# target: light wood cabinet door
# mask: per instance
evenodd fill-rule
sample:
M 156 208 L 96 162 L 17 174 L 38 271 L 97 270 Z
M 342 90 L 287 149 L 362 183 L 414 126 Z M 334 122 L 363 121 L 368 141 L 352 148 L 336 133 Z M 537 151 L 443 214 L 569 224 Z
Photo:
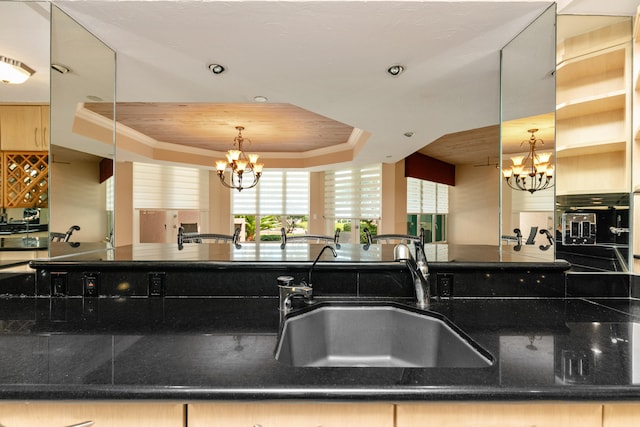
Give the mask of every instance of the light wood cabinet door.
M 42 140 L 42 146 L 41 150 L 48 150 L 50 142 L 50 106 L 41 106 L 41 118 Z
M 188 427 L 336 427 L 394 427 L 394 408 L 392 404 L 381 404 L 321 403 L 220 403 L 188 404 Z
M 0 402 L 0 425 L 4 427 L 64 427 L 77 425 L 89 421 L 94 421 L 93 427 L 185 427 L 185 405 L 177 403 L 131 403 L 109 402 L 54 402 L 4 403 Z
M 617 403 L 613 404 L 604 404 L 603 427 L 623 427 L 636 426 L 640 425 L 640 403 Z
M 0 149 L 14 151 L 39 151 L 48 149 L 44 145 L 44 132 L 42 128 L 42 113 L 41 106 L 2 106 L 0 109 Z
M 592 427 L 602 427 L 602 404 L 567 404 L 563 403 L 553 404 L 541 404 L 489 403 L 485 404 L 475 403 L 455 403 L 453 404 L 401 404 L 397 406 L 396 427 L 425 427 L 429 426 L 446 427 Z

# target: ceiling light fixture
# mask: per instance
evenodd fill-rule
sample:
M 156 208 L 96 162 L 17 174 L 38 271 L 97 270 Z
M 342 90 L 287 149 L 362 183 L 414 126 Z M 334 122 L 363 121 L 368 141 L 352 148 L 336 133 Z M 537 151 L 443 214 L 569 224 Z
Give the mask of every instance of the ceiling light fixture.
M 388 73 L 394 76 L 396 76 L 400 74 L 405 70 L 404 66 L 400 65 L 394 65 L 390 67 L 387 70 Z
M 20 84 L 25 82 L 29 77 L 35 73 L 35 70 L 29 67 L 25 64 L 21 62 L 4 56 L 0 56 L 0 81 L 7 84 Z
M 215 74 L 218 75 L 224 72 L 225 71 L 225 67 L 219 64 L 210 64 L 209 67 L 210 71 Z
M 263 96 L 255 96 L 254 99 L 255 102 L 264 103 L 268 101 L 267 97 Z
M 56 71 L 62 74 L 66 74 L 66 73 L 70 72 L 70 69 L 67 67 L 63 65 L 59 64 L 51 64 L 51 68 Z
M 263 164 L 257 162 L 259 155 L 251 153 L 245 153 L 243 150 L 243 144 L 245 141 L 251 144 L 251 140 L 247 139 L 242 136 L 243 126 L 235 126 L 239 133 L 234 139 L 234 146 L 238 145 L 236 149 L 227 150 L 226 160 L 220 160 L 216 161 L 216 169 L 221 182 L 226 187 L 240 191 L 256 186 L 262 174 Z M 231 176 L 229 182 L 226 181 L 225 172 L 227 168 L 231 168 Z M 243 185 L 243 179 L 246 183 L 246 178 L 249 178 L 250 185 Z
M 405 137 L 410 138 L 414 135 L 414 132 L 410 131 L 408 131 L 403 134 Z
M 523 191 L 527 191 L 532 194 L 537 191 L 553 187 L 551 181 L 553 176 L 554 168 L 550 161 L 552 152 L 536 152 L 536 143 L 545 144 L 541 139 L 536 139 L 535 134 L 539 129 L 529 129 L 528 132 L 531 133 L 529 140 L 522 141 L 521 146 L 527 142 L 529 145 L 529 152 L 526 156 L 517 156 L 511 157 L 513 164 L 511 168 L 502 171 L 507 184 L 513 189 Z

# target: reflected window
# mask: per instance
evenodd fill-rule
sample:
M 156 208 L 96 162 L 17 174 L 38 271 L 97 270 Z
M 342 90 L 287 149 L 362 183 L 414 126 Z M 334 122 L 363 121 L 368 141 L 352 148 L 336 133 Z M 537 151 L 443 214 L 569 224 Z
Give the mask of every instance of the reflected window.
M 382 169 L 380 164 L 376 164 L 357 168 L 329 171 L 325 172 L 325 205 L 326 235 L 333 235 L 336 230 L 340 230 L 340 243 L 365 243 L 364 228 L 368 228 L 372 234 L 376 234 L 381 215 L 382 181 Z
M 309 193 L 310 177 L 309 172 L 301 171 L 286 171 L 264 170 L 259 185 L 250 189 L 246 189 L 241 192 L 233 191 L 232 196 L 232 213 L 234 217 L 234 228 L 241 228 L 241 241 L 280 242 L 281 238 L 281 230 L 284 228 L 287 235 L 302 235 L 307 233 L 309 216 Z
M 442 242 L 446 241 L 446 234 L 447 216 L 449 208 L 449 186 L 442 184 L 409 177 L 407 180 L 407 234 L 418 235 L 421 228 L 425 230 L 425 242 Z

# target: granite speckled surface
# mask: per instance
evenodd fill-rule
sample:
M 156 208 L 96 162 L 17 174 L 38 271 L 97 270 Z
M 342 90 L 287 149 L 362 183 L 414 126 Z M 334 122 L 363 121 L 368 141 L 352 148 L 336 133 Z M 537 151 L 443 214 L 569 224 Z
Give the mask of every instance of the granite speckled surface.
M 429 309 L 446 317 L 495 358 L 493 366 L 482 368 L 346 368 L 293 367 L 274 359 L 280 324 L 275 278 L 284 272 L 293 274 L 296 281 L 306 278 L 312 260 L 323 245 L 291 245 L 283 252 L 278 245 L 243 246 L 244 252 L 237 252 L 229 245 L 192 245 L 181 251 L 169 244 L 134 246 L 31 262 L 37 272 L 25 280 L 0 281 L 0 304 L 0 399 L 37 399 L 284 400 L 397 401 L 508 400 L 640 400 L 640 347 L 640 311 L 631 295 L 636 282 L 628 275 L 566 275 L 567 263 L 545 261 L 536 257 L 500 262 L 495 252 L 485 248 L 432 247 L 430 255 L 433 290 L 437 290 L 441 275 L 454 275 L 453 297 L 433 302 Z M 314 289 L 319 301 L 374 299 L 412 305 L 411 276 L 401 264 L 392 262 L 392 246 L 377 246 L 366 252 L 358 245 L 343 245 L 335 260 L 325 254 L 314 270 Z M 149 276 L 164 273 L 165 296 L 149 296 Z M 98 297 L 82 297 L 85 277 L 98 277 Z M 65 283 L 67 296 L 53 296 L 54 284 L 61 280 Z M 472 259 L 483 254 L 481 263 Z
M 626 302 L 604 304 L 580 299 L 462 299 L 434 303 L 431 309 L 446 316 L 497 359 L 489 368 L 315 368 L 293 367 L 274 360 L 274 353 L 278 337 L 279 315 L 276 298 L 93 298 L 0 298 L 0 398 L 7 399 L 247 399 L 380 400 L 569 400 L 640 399 L 638 364 L 640 353 L 634 346 L 639 329 L 638 318 L 625 312 L 629 308 Z M 578 361 L 584 365 L 580 373 L 568 365 Z

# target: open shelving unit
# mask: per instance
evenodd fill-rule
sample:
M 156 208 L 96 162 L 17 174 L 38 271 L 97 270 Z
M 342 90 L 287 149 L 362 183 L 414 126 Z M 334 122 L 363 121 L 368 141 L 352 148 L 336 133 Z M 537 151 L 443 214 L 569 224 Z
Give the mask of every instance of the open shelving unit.
M 558 46 L 558 56 L 556 74 L 556 156 L 557 174 L 562 178 L 557 181 L 556 195 L 563 195 L 629 192 L 631 179 L 632 125 L 632 40 L 629 22 L 617 22 L 564 39 Z

